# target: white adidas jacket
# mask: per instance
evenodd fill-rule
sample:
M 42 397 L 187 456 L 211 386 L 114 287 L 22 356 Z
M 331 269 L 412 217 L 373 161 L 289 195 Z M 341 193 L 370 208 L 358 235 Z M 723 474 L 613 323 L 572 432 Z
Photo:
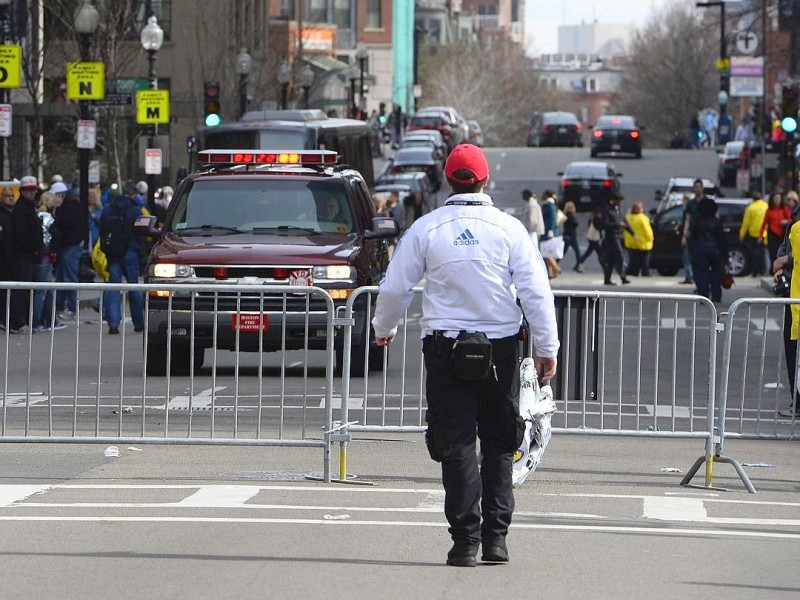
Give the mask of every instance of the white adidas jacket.
M 523 317 L 516 300 L 518 296 L 530 326 L 536 355 L 542 357 L 555 357 L 559 348 L 553 296 L 544 264 L 522 222 L 494 207 L 489 196 L 481 193 L 452 195 L 443 206 L 420 218 L 408 229 L 396 247 L 379 292 L 373 326 L 378 337 L 388 337 L 396 333 L 397 325 L 414 298 L 412 288 L 425 278 L 420 325 L 423 337 L 437 330 L 446 331 L 454 338 L 460 330 L 481 331 L 493 340 L 517 334 Z

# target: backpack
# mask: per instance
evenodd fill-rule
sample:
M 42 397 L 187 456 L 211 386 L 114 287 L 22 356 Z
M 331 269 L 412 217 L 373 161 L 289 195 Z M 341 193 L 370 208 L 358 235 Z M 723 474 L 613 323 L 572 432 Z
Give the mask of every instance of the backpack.
M 126 202 L 123 207 L 116 198 L 111 204 L 110 209 L 101 214 L 100 225 L 100 241 L 101 249 L 108 259 L 122 259 L 125 255 L 130 244 L 133 232 L 133 226 L 128 214 L 133 206 L 131 201 Z

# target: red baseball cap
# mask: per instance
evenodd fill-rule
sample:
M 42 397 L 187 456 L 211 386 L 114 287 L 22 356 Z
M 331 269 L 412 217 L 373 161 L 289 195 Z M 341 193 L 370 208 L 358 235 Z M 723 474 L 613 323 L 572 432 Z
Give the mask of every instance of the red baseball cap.
M 448 180 L 462 184 L 473 184 L 487 179 L 489 175 L 489 167 L 485 156 L 481 148 L 471 144 L 464 143 L 456 146 L 450 154 L 445 165 L 445 174 Z M 459 179 L 455 177 L 455 173 L 460 170 L 466 170 L 472 173 L 473 177 L 466 179 Z

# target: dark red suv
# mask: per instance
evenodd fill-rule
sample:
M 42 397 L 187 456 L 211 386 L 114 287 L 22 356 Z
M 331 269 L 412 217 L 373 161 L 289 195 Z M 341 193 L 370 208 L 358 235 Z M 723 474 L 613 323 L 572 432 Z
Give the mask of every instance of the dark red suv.
M 208 168 L 184 179 L 175 193 L 157 242 L 148 258 L 145 279 L 146 283 L 223 284 L 313 285 L 327 290 L 338 308 L 360 286 L 379 284 L 389 260 L 387 240 L 399 234 L 395 220 L 376 216 L 369 191 L 360 173 L 347 166 L 336 166 L 337 154 L 329 151 L 304 151 L 300 154 L 264 151 L 209 150 L 198 154 Z M 151 292 L 148 302 L 148 349 L 146 365 L 148 375 L 165 375 L 169 347 L 172 373 L 187 372 L 193 360 L 195 369 L 202 366 L 204 349 L 213 347 L 238 351 L 325 350 L 327 341 L 325 302 L 320 296 L 201 292 L 190 293 Z M 353 365 L 363 365 L 368 348 L 371 368 L 382 368 L 383 349 L 374 344 L 374 335 L 367 337 L 366 302 L 357 309 L 352 349 Z M 343 357 L 341 333 L 336 335 L 337 365 L 341 369 Z
M 406 131 L 425 130 L 427 129 L 439 131 L 448 147 L 451 151 L 456 142 L 449 122 L 444 114 L 436 113 L 425 113 L 412 116 L 408 123 Z

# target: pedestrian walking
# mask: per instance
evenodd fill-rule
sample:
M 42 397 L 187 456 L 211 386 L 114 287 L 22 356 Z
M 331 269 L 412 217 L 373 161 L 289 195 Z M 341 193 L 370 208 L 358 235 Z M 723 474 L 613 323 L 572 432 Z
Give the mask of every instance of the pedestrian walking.
M 518 299 L 529 323 L 536 353 L 535 364 L 543 382 L 555 376 L 558 341 L 553 297 L 542 261 L 530 259 L 537 252 L 521 222 L 496 208 L 485 191 L 490 171 L 482 149 L 470 144 L 457 145 L 446 162 L 445 173 L 453 192 L 443 206 L 415 221 L 399 243 L 380 287 L 373 324 L 378 345 L 392 343 L 399 323 L 414 297 L 413 288 L 424 278 L 421 326 L 426 370 L 427 423 L 426 442 L 431 458 L 441 463 L 445 500 L 444 509 L 453 543 L 446 560 L 450 566 L 475 567 L 478 548 L 482 545 L 482 562 L 508 562 L 506 539 L 513 512 L 512 460 L 525 432 L 519 412 L 519 330 L 522 320 Z M 480 466 L 476 451 L 476 431 L 481 443 Z
M 770 196 L 769 205 L 765 213 L 759 234 L 762 238 L 766 235 L 769 258 L 769 267 L 770 275 L 772 272 L 772 265 L 777 257 L 777 251 L 783 240 L 786 227 L 791 221 L 791 210 L 783 200 L 781 194 L 774 193 Z M 789 193 L 797 195 L 794 191 Z
M 626 216 L 626 220 L 633 234 L 626 230 L 623 232 L 624 244 L 629 253 L 630 261 L 627 271 L 627 275 L 648 277 L 650 275 L 649 268 L 650 255 L 654 242 L 654 234 L 649 217 L 645 214 L 642 202 L 636 202 Z
M 788 418 L 800 418 L 800 396 L 797 392 L 796 386 L 797 336 L 793 330 L 796 313 L 792 304 L 786 304 L 784 308 L 783 330 L 784 350 L 791 403 L 789 410 L 780 410 L 778 415 Z M 800 297 L 800 290 L 797 286 L 800 279 L 793 277 L 793 257 L 795 251 L 800 251 L 800 247 L 792 244 L 789 237 L 794 233 L 796 241 L 798 232 L 795 228 L 800 220 L 800 203 L 792 209 L 791 222 L 786 228 L 783 240 L 777 251 L 777 257 L 772 266 L 773 277 L 776 284 L 784 280 L 789 283 L 789 297 Z
M 706 198 L 704 185 L 702 179 L 698 178 L 694 180 L 692 188 L 693 194 L 691 197 L 684 195 L 683 202 L 684 207 L 683 216 L 681 245 L 683 249 L 683 259 L 686 276 L 682 283 L 690 284 L 694 282 L 694 275 L 693 271 L 694 259 L 693 250 L 691 241 L 692 219 L 696 216 L 698 203 L 704 198 Z
M 745 209 L 739 232 L 739 238 L 749 250 L 751 261 L 751 276 L 756 277 L 766 274 L 766 237 L 763 225 L 765 216 L 769 206 L 763 199 L 759 192 L 753 192 L 751 202 Z M 773 193 L 772 197 L 777 204 L 782 203 L 782 196 L 778 193 Z
M 525 203 L 521 219 L 527 230 L 535 247 L 538 247 L 539 237 L 545 233 L 543 216 L 541 208 L 535 195 L 529 189 L 525 189 L 521 193 L 522 198 Z
M 561 273 L 561 269 L 558 263 L 563 257 L 564 251 L 564 243 L 561 229 L 558 223 L 558 216 L 559 210 L 555 202 L 556 198 L 555 192 L 551 190 L 547 189 L 542 194 L 543 199 L 541 208 L 543 217 L 545 233 L 540 238 L 539 249 L 547 267 L 548 277 L 551 279 L 555 278 Z
M 12 218 L 12 211 L 16 200 L 14 194 L 13 189 L 9 187 L 5 187 L 0 192 L 0 281 L 5 282 L 12 280 L 11 273 L 10 248 L 12 241 L 12 232 L 11 228 Z M 5 330 L 6 326 L 7 311 L 9 304 L 9 290 L 0 290 L 0 330 Z
M 38 182 L 34 176 L 23 176 L 20 181 L 20 196 L 12 211 L 11 225 L 12 237 L 9 254 L 11 266 L 11 279 L 17 282 L 35 282 L 35 270 L 43 249 L 43 239 L 41 223 L 38 217 L 35 201 L 38 190 Z M 29 317 L 30 289 L 14 289 L 12 293 L 9 320 L 9 333 L 29 333 Z
M 620 207 L 624 198 L 621 194 L 615 194 L 604 211 L 603 216 L 604 227 L 603 244 L 601 252 L 603 257 L 602 261 L 604 273 L 604 285 L 617 285 L 610 279 L 615 268 L 623 284 L 630 284 L 625 274 L 627 266 L 627 259 L 622 240 L 622 232 L 627 230 L 630 234 L 635 234 L 622 215 Z
M 697 211 L 692 219 L 691 236 L 691 242 L 693 261 L 693 271 L 698 294 L 710 299 L 715 302 L 720 302 L 722 293 L 722 281 L 724 270 L 724 259 L 727 253 L 721 221 L 717 214 L 718 209 L 715 200 L 704 196 L 697 205 Z
M 81 257 L 83 253 L 83 245 L 88 235 L 88 214 L 78 197 L 70 193 L 64 183 L 59 182 L 52 184 L 51 191 L 54 196 L 54 222 L 50 230 L 52 237 L 50 252 L 56 255 L 55 273 L 57 282 L 78 284 L 79 278 Z M 77 312 L 77 288 L 66 290 L 59 290 L 56 294 L 56 310 L 61 321 L 75 319 Z
M 586 251 L 582 254 L 575 268 L 577 272 L 584 272 L 583 264 L 593 252 L 597 254 L 598 260 L 602 265 L 602 260 L 601 245 L 604 226 L 601 207 L 595 206 L 587 224 L 586 238 L 588 243 Z
M 572 270 L 578 271 L 578 267 L 580 263 L 581 254 L 577 234 L 579 226 L 576 216 L 576 209 L 575 204 L 571 201 L 564 202 L 563 213 L 565 217 L 562 226 L 562 234 L 564 245 L 564 257 L 569 249 L 574 251 L 576 263 Z
M 139 283 L 140 260 L 144 247 L 144 239 L 133 231 L 134 223 L 137 217 L 144 214 L 143 208 L 135 201 L 136 189 L 132 184 L 126 184 L 123 189 L 123 194 L 114 198 L 103 211 L 100 221 L 101 249 L 106 255 L 110 283 L 121 283 L 124 277 L 128 283 Z M 119 291 L 107 291 L 105 294 L 104 315 L 108 323 L 108 334 L 118 334 L 121 323 L 121 303 Z M 127 292 L 134 331 L 139 332 L 144 331 L 143 300 L 142 293 L 137 291 Z

